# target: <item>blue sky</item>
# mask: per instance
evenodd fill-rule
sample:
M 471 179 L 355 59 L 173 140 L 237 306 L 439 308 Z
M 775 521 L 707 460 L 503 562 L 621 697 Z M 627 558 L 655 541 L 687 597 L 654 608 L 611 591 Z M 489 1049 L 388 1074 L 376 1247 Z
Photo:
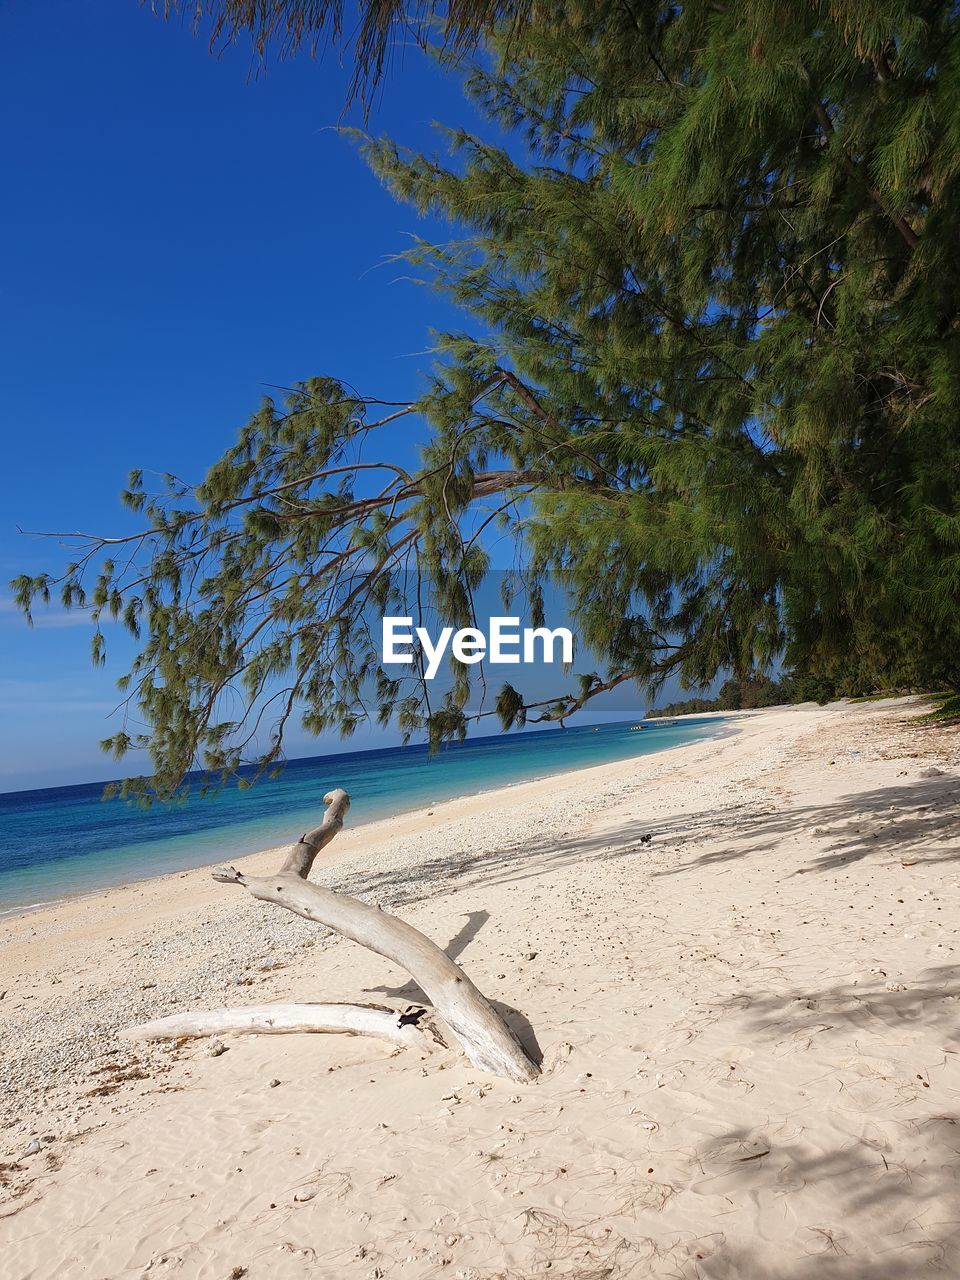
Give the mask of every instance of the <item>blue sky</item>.
M 4 302 L 0 348 L 4 462 L 0 482 L 0 790 L 109 778 L 117 769 L 97 749 L 98 740 L 113 730 L 114 683 L 132 649 L 116 628 L 110 638 L 113 659 L 105 671 L 90 666 L 86 623 L 53 609 L 31 633 L 10 605 L 6 584 L 15 573 L 62 568 L 65 553 L 55 542 L 22 536 L 21 529 L 120 532 L 131 526 L 116 497 L 133 465 L 199 479 L 271 385 L 329 372 L 386 399 L 414 395 L 428 366 L 429 328 L 462 324 L 462 316 L 384 260 L 406 246 L 408 234 L 443 233 L 391 198 L 371 175 L 351 142 L 337 132 L 350 75 L 329 52 L 319 63 L 302 56 L 252 78 L 250 54 L 238 47 L 216 60 L 184 24 L 164 22 L 133 0 L 8 0 L 0 9 L 0 113 L 7 194 L 1 208 Z M 411 48 L 398 50 L 369 126 L 413 145 L 434 148 L 430 121 L 477 125 L 456 84 Z M 302 736 L 291 741 L 292 754 L 310 754 L 317 745 Z

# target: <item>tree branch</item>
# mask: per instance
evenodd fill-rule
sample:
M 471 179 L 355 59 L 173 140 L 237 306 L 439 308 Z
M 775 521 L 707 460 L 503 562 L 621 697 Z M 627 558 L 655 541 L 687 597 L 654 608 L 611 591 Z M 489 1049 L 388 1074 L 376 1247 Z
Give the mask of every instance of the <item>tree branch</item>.
M 279 873 L 271 877 L 249 877 L 232 867 L 213 871 L 213 880 L 241 886 L 260 901 L 271 903 L 324 926 L 401 965 L 427 995 L 474 1067 L 521 1082 L 533 1082 L 540 1071 L 509 1027 L 462 970 L 438 946 L 408 923 L 361 901 L 306 881 L 315 857 L 341 830 L 350 799 L 345 790 L 337 789 L 323 797 L 327 808 L 322 824 L 303 836 L 287 857 Z M 185 1025 L 224 1030 L 255 1030 L 265 1016 L 264 1009 L 175 1016 L 180 1019 L 135 1028 L 130 1034 L 139 1039 L 189 1033 L 174 1030 Z M 291 1026 L 274 1025 L 273 1030 L 302 1030 L 303 1006 L 292 1006 L 295 1012 L 286 1014 Z M 357 1006 L 348 1006 L 351 1026 L 337 1029 L 359 1029 Z M 330 1020 L 328 1005 L 316 1018 Z M 384 1029 L 383 1019 L 375 1019 L 373 1024 Z M 205 1029 L 194 1034 L 210 1034 Z

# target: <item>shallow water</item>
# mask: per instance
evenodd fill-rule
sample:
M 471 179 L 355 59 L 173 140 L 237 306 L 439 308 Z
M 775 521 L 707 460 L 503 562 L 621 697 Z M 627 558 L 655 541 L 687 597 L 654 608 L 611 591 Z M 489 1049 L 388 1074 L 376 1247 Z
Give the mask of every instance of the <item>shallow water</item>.
M 103 783 L 0 794 L 0 912 L 173 871 L 207 864 L 290 842 L 320 819 L 323 793 L 343 786 L 352 796 L 351 825 L 446 800 L 573 769 L 649 754 L 717 733 L 724 726 L 720 718 L 692 718 L 668 725 L 631 731 L 631 722 L 475 738 L 445 747 L 433 756 L 421 745 L 332 754 L 289 762 L 280 778 L 243 791 L 233 787 L 215 796 L 141 810 L 119 800 L 103 800 Z

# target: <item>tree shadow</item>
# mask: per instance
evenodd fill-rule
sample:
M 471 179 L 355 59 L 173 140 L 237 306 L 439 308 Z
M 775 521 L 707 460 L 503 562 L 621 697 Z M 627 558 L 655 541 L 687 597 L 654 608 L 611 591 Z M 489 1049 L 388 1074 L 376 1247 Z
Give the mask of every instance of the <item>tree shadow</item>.
M 790 874 L 833 871 L 864 859 L 899 854 L 904 861 L 943 862 L 960 861 L 960 778 L 953 772 L 938 777 L 848 794 L 829 804 L 770 807 L 770 802 L 740 804 L 643 822 L 629 820 L 618 826 L 559 837 L 534 838 L 505 849 L 439 856 L 408 868 L 346 874 L 334 864 L 314 874 L 317 882 L 394 907 L 429 896 L 438 897 L 467 888 L 519 881 L 593 859 L 609 861 L 632 857 L 666 844 L 679 849 L 721 841 L 726 832 L 736 839 L 737 847 L 715 847 L 678 861 L 674 866 L 650 870 L 652 876 L 675 876 L 777 850 L 784 839 L 804 832 L 826 843 L 822 853 Z
M 887 974 L 880 970 L 868 981 L 838 984 L 818 990 L 772 992 L 767 989 L 740 991 L 723 1008 L 744 1012 L 747 1033 L 752 1036 L 776 1032 L 780 1039 L 817 1035 L 843 1034 L 873 1028 L 880 1022 L 893 1032 L 902 1032 L 907 1026 L 933 1028 L 949 1044 L 960 1044 L 960 964 L 927 967 L 918 973 L 915 985 L 904 988 L 898 983 L 886 983 Z
M 936 1111 L 938 1082 L 921 1069 L 913 1073 L 882 1059 L 884 1043 L 902 1044 L 905 1030 L 933 1029 L 945 1055 L 960 1041 L 960 964 L 946 964 L 921 970 L 913 987 L 889 989 L 882 969 L 865 981 L 839 983 L 815 989 L 772 992 L 763 987 L 741 992 L 721 1007 L 727 1015 L 742 1015 L 742 1026 L 730 1030 L 731 1037 L 757 1047 L 764 1038 L 793 1054 L 834 1040 L 852 1055 L 850 1064 L 834 1066 L 848 1108 L 867 1090 L 861 1118 L 891 1119 L 886 1137 L 881 1123 L 827 1146 L 831 1132 L 816 1121 L 785 1141 L 775 1132 L 735 1128 L 703 1144 L 696 1152 L 694 1190 L 741 1204 L 782 1195 L 801 1196 L 805 1189 L 816 1192 L 788 1244 L 800 1254 L 788 1263 L 771 1264 L 761 1256 L 761 1244 L 730 1237 L 708 1254 L 695 1274 L 705 1280 L 736 1280 L 754 1276 L 769 1280 L 900 1280 L 927 1275 L 960 1276 L 960 1118 L 954 1105 Z M 861 1056 L 860 1046 L 877 1026 L 874 1054 Z M 900 1104 L 888 1113 L 885 1098 Z M 824 1062 L 837 1062 L 828 1050 Z
M 844 1233 L 824 1227 L 808 1228 L 809 1250 L 804 1257 L 786 1264 L 760 1259 L 755 1250 L 733 1244 L 723 1244 L 690 1275 L 699 1280 L 913 1280 L 938 1275 L 947 1280 L 958 1275 L 958 1234 L 953 1232 L 881 1251 L 887 1255 L 865 1258 L 860 1247 L 852 1249 L 844 1242 Z
M 490 919 L 490 913 L 485 910 L 467 912 L 466 922 L 455 936 L 450 941 L 444 949 L 445 954 L 452 960 L 458 959 L 468 945 Z
M 533 1026 L 522 1012 L 511 1006 L 499 1001 L 490 999 L 489 1003 L 511 1028 L 532 1060 L 538 1065 L 542 1064 L 543 1054 Z M 490 919 L 490 913 L 485 910 L 466 912 L 464 925 L 442 950 L 451 960 L 457 960 L 473 939 Z M 399 987 L 381 986 L 363 989 L 366 994 L 380 994 L 414 1004 L 431 1005 L 430 999 L 412 978 Z
M 870 858 L 932 864 L 960 861 L 960 778 L 952 771 L 930 778 L 919 777 L 895 786 L 848 793 L 829 803 L 771 807 L 771 800 L 742 803 L 644 822 L 631 821 L 556 838 L 535 838 L 498 850 L 440 856 L 409 868 L 344 876 L 334 865 L 319 874 L 345 891 L 392 908 L 405 902 L 498 884 L 519 882 L 571 865 L 638 857 L 649 852 L 645 836 L 652 836 L 654 849 L 668 844 L 679 854 L 671 866 L 650 869 L 651 877 L 696 874 L 709 866 L 781 852 L 787 839 L 802 834 L 822 843 L 822 852 L 802 864 L 784 867 L 783 877 L 833 871 Z M 925 970 L 912 990 L 887 990 L 886 975 L 878 973 L 876 982 L 834 987 L 820 992 L 740 993 L 735 1002 L 750 1013 L 757 1031 L 768 1025 L 782 1029 L 786 1010 L 794 1034 L 824 1034 L 883 1022 L 894 1029 L 913 1022 L 936 1025 L 954 1041 L 960 1041 L 960 967 L 947 966 Z M 490 917 L 488 911 L 471 911 L 446 950 L 458 957 Z M 369 991 L 413 1002 L 426 1000 L 417 984 L 409 982 L 399 987 L 376 987 Z M 501 1006 L 528 1048 L 536 1042 L 532 1029 L 520 1013 Z M 731 836 L 730 846 L 723 846 L 725 832 Z
M 806 865 L 796 868 L 791 875 L 834 871 L 865 859 L 898 853 L 903 860 L 936 863 L 960 860 L 960 779 L 953 773 L 896 786 L 851 793 L 829 804 L 789 806 L 772 813 L 751 812 L 747 806 L 736 815 L 737 836 L 750 842 L 740 849 L 712 849 L 676 866 L 657 871 L 655 875 L 677 875 L 775 849 L 785 837 L 805 833 L 825 842 L 825 850 Z M 697 823 L 685 827 L 681 818 L 664 825 L 655 833 L 661 837 L 697 834 L 717 836 L 709 815 L 698 815 Z M 729 813 L 722 825 L 730 825 Z
M 504 1020 L 514 1033 L 528 1055 L 537 1066 L 542 1066 L 543 1060 L 543 1052 L 533 1026 L 524 1014 L 516 1008 L 498 1000 L 489 999 L 489 1003 Z
M 707 1253 L 695 1274 L 705 1280 L 743 1280 L 747 1277 L 780 1280 L 900 1280 L 928 1274 L 958 1275 L 960 1236 L 955 1209 L 960 1178 L 960 1122 L 954 1114 L 925 1117 L 911 1123 L 907 1150 L 897 1151 L 880 1139 L 854 1141 L 822 1152 L 798 1140 L 782 1142 L 761 1132 L 735 1128 L 703 1145 L 693 1157 L 697 1173 L 690 1189 L 720 1196 L 742 1204 L 765 1196 L 798 1195 L 812 1185 L 829 1196 L 829 1217 L 818 1223 L 811 1208 L 809 1221 L 793 1229 L 800 1256 L 789 1262 L 772 1264 L 760 1257 L 759 1246 L 725 1239 Z M 869 1250 L 865 1257 L 863 1223 L 881 1223 L 871 1234 Z M 861 1214 L 857 1239 L 846 1229 Z M 785 1241 L 775 1247 L 782 1255 Z M 920 1227 L 929 1218 L 929 1231 Z
M 450 959 L 457 960 L 472 940 L 490 919 L 490 914 L 485 910 L 466 912 L 466 922 L 443 950 Z M 389 997 L 406 1000 L 413 1003 L 430 1003 L 428 998 L 416 982 L 411 979 L 399 987 L 382 986 L 363 989 L 368 994 L 382 994 Z

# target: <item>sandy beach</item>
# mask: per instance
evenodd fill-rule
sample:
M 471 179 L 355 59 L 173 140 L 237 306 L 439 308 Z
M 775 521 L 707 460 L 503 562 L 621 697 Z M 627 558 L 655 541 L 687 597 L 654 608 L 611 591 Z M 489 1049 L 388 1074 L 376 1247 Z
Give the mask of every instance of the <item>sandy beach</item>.
M 233 1037 L 216 1057 L 205 1040 L 149 1047 L 120 1039 L 123 1027 L 180 1010 L 281 1000 L 381 1001 L 401 1007 L 421 997 L 407 975 L 374 954 L 191 870 L 3 919 L 0 958 L 0 1268 L 5 1280 L 345 1277 L 629 1277 L 883 1280 L 960 1273 L 960 753 L 956 731 L 919 723 L 923 702 L 904 700 L 779 708 L 737 715 L 727 736 L 456 801 L 342 833 L 319 858 L 312 878 L 394 910 L 445 946 L 544 1061 L 541 1080 L 527 1087 L 482 1075 L 451 1052 L 427 1056 L 362 1038 L 313 1035 Z M 259 873 L 279 865 L 273 850 L 236 864 Z

